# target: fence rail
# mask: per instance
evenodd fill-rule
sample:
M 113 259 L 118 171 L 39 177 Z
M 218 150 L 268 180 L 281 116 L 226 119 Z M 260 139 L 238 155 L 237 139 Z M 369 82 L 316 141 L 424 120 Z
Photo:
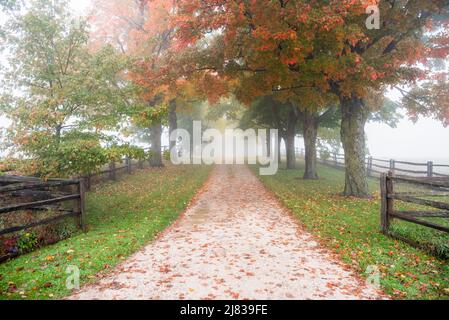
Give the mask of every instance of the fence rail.
M 0 181 L 3 186 L 0 189 L 0 195 L 4 197 L 13 197 L 15 192 L 22 191 L 28 191 L 19 194 L 19 203 L 9 204 L 0 208 L 0 215 L 26 210 L 37 211 L 41 211 L 49 209 L 59 212 L 60 214 L 51 218 L 40 220 L 29 224 L 16 226 L 0 230 L 0 235 L 4 235 L 31 228 L 36 226 L 43 225 L 58 221 L 70 216 L 77 217 L 79 227 L 85 229 L 84 219 L 85 209 L 84 205 L 85 199 L 85 188 L 83 179 L 73 180 L 57 180 L 43 181 L 30 177 L 2 176 Z M 56 195 L 47 190 L 57 187 L 66 187 L 69 186 L 74 186 L 76 191 L 69 193 L 65 193 Z M 58 210 L 47 206 L 51 205 L 72 201 L 75 200 L 74 207 L 70 210 Z M 37 196 L 43 196 L 47 198 L 43 200 L 32 200 L 21 202 L 24 198 L 34 198 Z M 38 190 L 31 193 L 30 190 Z
M 402 175 L 400 174 L 417 176 L 436 177 L 449 177 L 449 164 L 439 164 L 432 161 L 424 162 L 414 162 L 391 159 L 389 160 L 376 158 L 369 155 L 365 160 L 367 175 L 372 177 L 379 178 L 382 173 L 386 173 L 390 171 L 397 175 Z M 345 169 L 345 158 L 344 154 L 333 154 L 328 158 L 324 158 L 318 157 L 318 162 L 338 169 Z M 304 155 L 304 150 L 297 150 L 298 154 Z
M 93 178 L 106 175 L 109 180 L 117 180 L 117 175 L 120 171 L 131 175 L 134 166 L 139 169 L 143 169 L 146 160 L 138 160 L 127 157 L 120 163 L 110 162 L 107 168 L 75 179 L 50 179 L 45 181 L 35 177 L 6 175 L 0 176 L 0 197 L 3 201 L 0 208 L 0 216 L 16 212 L 25 211 L 37 212 L 48 211 L 54 212 L 56 215 L 48 218 L 42 219 L 25 224 L 10 226 L 6 228 L 0 229 L 0 236 L 11 234 L 43 225 L 48 225 L 73 216 L 76 220 L 77 227 L 86 232 L 85 213 L 85 199 L 86 193 L 91 187 Z M 66 203 L 72 201 L 73 203 L 72 208 L 68 209 L 62 209 L 58 204 Z M 18 255 L 16 254 L 11 254 L 4 256 L 0 256 L 0 262 L 5 261 Z M 70 192 L 65 189 L 75 189 Z M 161 149 L 166 150 L 166 146 Z
M 382 174 L 380 179 L 381 199 L 381 231 L 385 234 L 389 234 L 390 223 L 392 219 L 398 219 L 441 231 L 449 233 L 449 226 L 440 224 L 434 221 L 427 221 L 418 218 L 449 218 L 449 202 L 445 202 L 425 199 L 432 196 L 439 196 L 433 192 L 428 191 L 433 190 L 449 192 L 449 178 L 414 178 L 396 177 L 391 171 L 387 174 Z M 401 182 L 418 186 L 425 191 L 410 193 L 401 193 L 395 192 L 395 183 Z M 400 211 L 395 208 L 395 201 L 399 201 L 423 207 L 433 208 L 433 210 L 404 210 Z M 447 197 L 446 193 L 440 196 Z

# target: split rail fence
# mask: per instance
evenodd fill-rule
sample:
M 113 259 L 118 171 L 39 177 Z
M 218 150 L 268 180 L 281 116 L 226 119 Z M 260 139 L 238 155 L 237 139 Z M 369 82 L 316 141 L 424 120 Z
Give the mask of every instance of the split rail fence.
M 383 173 L 380 178 L 381 200 L 381 229 L 384 234 L 389 234 L 390 223 L 393 218 L 416 224 L 444 232 L 449 233 L 449 226 L 444 219 L 449 219 L 449 177 L 425 177 L 421 178 L 413 177 L 396 176 L 390 171 L 388 174 Z M 404 203 L 410 204 L 415 208 L 425 208 L 420 210 L 414 209 L 402 210 L 398 209 L 397 201 Z M 397 191 L 396 187 L 398 183 L 410 186 L 403 192 Z M 437 218 L 430 221 L 424 218 Z M 440 202 L 435 200 L 440 198 Z
M 38 216 L 41 212 L 51 212 L 53 216 L 43 219 L 33 219 L 33 222 L 0 228 L 0 236 L 4 236 L 43 225 L 47 225 L 55 223 L 70 217 L 75 218 L 75 223 L 79 229 L 86 231 L 85 215 L 86 217 L 85 203 L 86 193 L 91 187 L 95 178 L 105 178 L 111 180 L 117 180 L 119 174 L 122 173 L 132 174 L 133 168 L 144 169 L 146 160 L 134 160 L 127 157 L 120 163 L 112 162 L 103 170 L 74 179 L 50 179 L 45 181 L 35 177 L 31 177 L 8 175 L 0 176 L 0 222 L 3 215 L 24 212 L 30 212 L 34 215 Z M 5 256 L 0 256 L 0 262 L 8 259 L 17 255 L 17 254 Z
M 365 164 L 366 164 L 367 175 L 371 177 L 380 178 L 381 174 L 391 172 L 396 175 L 401 175 L 422 177 L 423 176 L 431 178 L 432 177 L 449 177 L 449 164 L 439 164 L 432 161 L 422 162 L 417 162 L 403 161 L 392 159 L 389 160 L 381 159 L 370 156 L 366 158 Z M 317 159 L 320 163 L 339 169 L 345 169 L 345 157 L 341 154 L 333 154 L 329 159 Z

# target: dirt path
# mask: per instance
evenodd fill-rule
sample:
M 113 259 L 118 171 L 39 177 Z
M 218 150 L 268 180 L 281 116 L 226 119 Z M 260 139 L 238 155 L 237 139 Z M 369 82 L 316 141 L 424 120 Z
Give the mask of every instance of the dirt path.
M 381 297 L 373 288 L 369 287 L 331 254 L 319 246 L 312 236 L 299 228 L 295 221 L 245 166 L 217 166 L 213 171 L 209 180 L 193 205 L 175 225 L 170 228 L 155 241 L 117 267 L 113 273 L 95 284 L 84 288 L 69 299 L 375 299 Z

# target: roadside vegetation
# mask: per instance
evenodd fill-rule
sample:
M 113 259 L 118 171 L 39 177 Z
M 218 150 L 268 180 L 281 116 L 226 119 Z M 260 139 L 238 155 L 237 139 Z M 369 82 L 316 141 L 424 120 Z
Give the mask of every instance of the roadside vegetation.
M 69 265 L 79 267 L 81 285 L 97 280 L 98 273 L 107 272 L 147 243 L 176 220 L 208 176 L 209 168 L 202 166 L 170 166 L 160 169 L 150 169 L 140 170 L 131 176 L 124 177 L 118 182 L 110 182 L 96 186 L 87 196 L 87 220 L 89 232 L 79 233 L 68 239 L 25 255 L 0 265 L 0 299 L 52 299 L 61 298 L 71 293 L 66 287 L 66 270 Z
M 288 207 L 304 228 L 315 236 L 326 246 L 332 249 L 339 254 L 344 262 L 348 263 L 363 276 L 367 278 L 370 265 L 377 267 L 381 273 L 381 287 L 388 294 L 397 299 L 449 299 L 449 266 L 446 260 L 437 257 L 403 242 L 384 235 L 380 233 L 380 206 L 378 182 L 373 179 L 369 181 L 369 186 L 374 198 L 367 200 L 340 196 L 341 187 L 344 182 L 344 172 L 324 166 L 318 166 L 321 178 L 317 180 L 305 180 L 301 179 L 305 164 L 301 161 L 298 165 L 298 170 L 280 170 L 277 175 L 260 177 L 263 183 L 278 196 L 282 203 Z M 441 243 L 449 244 L 449 237 L 428 231 L 423 228 L 402 222 L 394 222 L 393 230 L 399 230 L 403 236 L 413 239 L 434 238 Z

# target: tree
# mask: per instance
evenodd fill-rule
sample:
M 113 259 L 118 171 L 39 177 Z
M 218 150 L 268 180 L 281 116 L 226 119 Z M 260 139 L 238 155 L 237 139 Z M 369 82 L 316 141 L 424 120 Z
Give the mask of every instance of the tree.
M 21 15 L 14 15 L 7 24 L 6 40 L 9 60 L 4 76 L 3 91 L 1 98 L 1 112 L 13 121 L 7 136 L 12 143 L 14 154 L 22 156 L 26 171 L 44 176 L 83 173 L 95 170 L 106 161 L 101 151 L 102 129 L 114 127 L 121 112 L 127 105 L 126 95 L 127 89 L 120 81 L 118 75 L 127 63 L 110 47 L 105 47 L 93 54 L 87 49 L 87 25 L 85 21 L 71 17 L 67 11 L 68 3 L 64 1 L 37 0 Z
M 272 96 L 267 96 L 256 99 L 249 107 L 247 107 L 240 120 L 239 126 L 244 129 L 250 128 L 273 129 L 278 129 L 279 134 L 278 147 L 277 153 L 280 155 L 281 140 L 285 142 L 287 157 L 286 169 L 290 170 L 294 169 L 296 165 L 296 158 L 294 144 L 294 140 L 297 133 L 297 120 L 298 112 L 296 112 L 296 107 L 289 102 L 282 102 L 278 101 Z M 267 150 L 271 150 L 271 142 L 269 138 L 267 141 Z M 279 161 L 281 161 L 281 157 L 279 155 Z
M 336 127 L 340 123 L 341 117 L 338 107 L 332 106 L 323 111 L 315 112 L 307 110 L 301 112 L 302 126 L 302 134 L 304 139 L 305 151 L 305 170 L 303 178 L 307 180 L 314 180 L 319 178 L 317 168 L 317 143 L 319 131 L 320 128 L 326 128 L 331 129 Z
M 137 103 L 129 109 L 129 113 L 136 124 L 149 126 L 150 132 L 150 143 L 152 152 L 151 165 L 156 167 L 163 166 L 161 148 L 162 123 L 170 116 L 171 130 L 175 129 L 176 95 L 176 84 L 170 77 L 169 63 L 170 57 L 167 50 L 171 44 L 173 29 L 167 21 L 173 6 L 172 1 L 162 0 L 157 1 L 139 0 L 116 0 L 112 1 L 96 0 L 94 3 L 96 10 L 92 18 L 92 22 L 95 27 L 92 36 L 92 43 L 111 43 L 134 61 L 134 65 L 129 71 L 128 76 L 140 90 L 140 98 L 145 103 Z
M 435 51 L 447 56 L 448 49 L 432 48 L 429 41 L 423 41 L 424 28 L 432 20 L 432 13 L 441 13 L 448 1 L 361 1 L 267 1 L 259 0 L 207 4 L 202 1 L 179 0 L 177 10 L 177 39 L 186 47 L 197 48 L 197 57 L 211 56 L 215 59 L 195 59 L 192 69 L 221 75 L 223 79 L 238 79 L 237 96 L 243 101 L 266 95 L 270 92 L 280 92 L 284 97 L 294 97 L 300 89 L 310 88 L 334 94 L 338 99 L 341 110 L 341 139 L 345 150 L 346 172 L 344 195 L 366 197 L 368 193 L 365 168 L 365 137 L 364 128 L 371 112 L 366 101 L 372 95 L 384 91 L 390 85 L 411 83 L 423 75 L 423 70 L 417 67 L 417 63 L 426 60 L 426 52 Z M 369 30 L 366 26 L 366 6 L 379 3 L 383 23 L 380 30 Z M 197 46 L 199 39 L 208 39 L 208 46 Z M 444 35 L 433 36 L 429 38 L 448 39 Z M 313 101 L 300 101 L 306 106 Z
M 379 3 L 382 16 L 383 24 L 380 30 L 368 30 L 362 26 L 366 18 L 361 15 L 349 14 L 344 17 L 342 25 L 345 42 L 341 42 L 340 56 L 337 73 L 328 74 L 331 91 L 337 95 L 340 101 L 342 112 L 342 125 L 341 130 L 342 140 L 345 151 L 346 173 L 345 194 L 351 196 L 368 196 L 365 167 L 365 140 L 364 127 L 370 113 L 370 109 L 366 100 L 374 91 L 382 90 L 385 85 L 393 85 L 397 83 L 409 83 L 417 79 L 422 74 L 416 66 L 417 62 L 425 60 L 425 52 L 430 49 L 423 39 L 423 29 L 431 20 L 432 12 L 438 12 L 444 7 L 444 1 L 404 1 L 403 3 L 391 2 L 383 2 Z M 339 73 L 344 70 L 344 77 Z

